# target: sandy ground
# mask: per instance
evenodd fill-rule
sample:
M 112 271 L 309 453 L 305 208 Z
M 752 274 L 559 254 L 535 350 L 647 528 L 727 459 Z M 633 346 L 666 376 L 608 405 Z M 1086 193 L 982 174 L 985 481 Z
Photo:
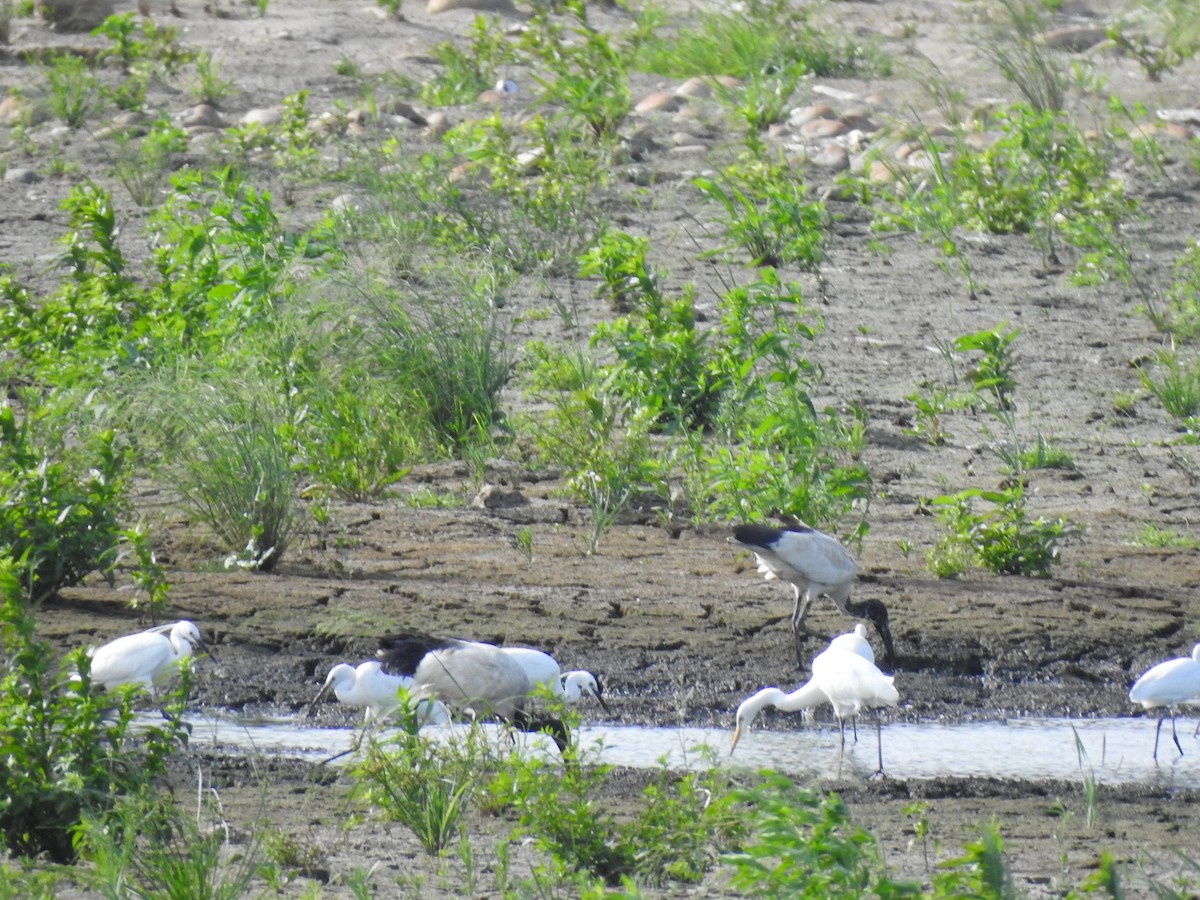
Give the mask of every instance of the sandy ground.
M 1125 694 L 1137 674 L 1158 660 L 1187 653 L 1197 638 L 1198 550 L 1139 546 L 1135 540 L 1147 523 L 1195 540 L 1200 470 L 1170 417 L 1143 391 L 1134 365 L 1164 345 L 1128 288 L 1073 288 L 1061 273 L 1046 272 L 1025 237 L 974 236 L 967 241 L 985 292 L 969 301 L 960 282 L 936 269 L 934 251 L 910 237 L 890 238 L 888 255 L 871 251 L 866 210 L 832 198 L 834 225 L 823 288 L 799 274 L 825 327 L 813 350 L 827 375 L 819 402 L 867 411 L 864 459 L 876 482 L 856 596 L 887 603 L 898 648 L 899 719 L 975 719 L 1040 714 L 1081 716 L 1134 714 Z M 558 482 L 495 459 L 482 477 L 456 462 L 418 468 L 398 495 L 372 504 L 334 505 L 329 529 L 313 532 L 270 576 L 219 570 L 219 553 L 186 523 L 167 495 L 147 488 L 138 509 L 159 523 L 173 587 L 168 617 L 192 617 L 213 641 L 220 659 L 199 665 L 196 703 L 250 712 L 293 713 L 311 700 L 331 663 L 368 658 L 382 635 L 407 629 L 543 647 L 565 664 L 601 674 L 616 722 L 730 725 L 736 703 L 763 685 L 799 683 L 787 627 L 791 591 L 757 577 L 752 560 L 728 544 L 729 527 L 665 520 L 652 512 L 627 518 L 587 557 L 587 511 L 560 498 Z M 1080 784 L 949 780 L 822 784 L 843 791 L 857 819 L 878 835 L 891 867 L 920 878 L 927 862 L 905 807 L 920 799 L 928 804 L 930 862 L 951 857 L 991 818 L 1000 821 L 1018 886 L 1035 896 L 1055 896 L 1084 877 L 1105 848 L 1130 865 L 1129 896 L 1149 895 L 1148 880 L 1176 872 L 1200 818 L 1194 795 L 1158 786 L 1102 788 L 1099 824 L 1087 828 Z M 942 531 L 927 502 L 942 493 L 1000 484 L 1002 477 L 981 420 L 964 413 L 947 418 L 948 442 L 935 448 L 911 432 L 914 406 L 906 399 L 924 380 L 947 382 L 952 375 L 936 344 L 1000 324 L 1016 329 L 1019 428 L 1026 441 L 1040 434 L 1074 456 L 1077 469 L 1033 471 L 1028 485 L 1034 515 L 1067 516 L 1081 527 L 1049 578 L 999 577 L 976 570 L 957 580 L 938 580 L 924 566 L 924 555 Z M 225 73 L 243 89 L 223 112 L 229 120 L 307 87 L 314 113 L 357 98 L 332 66 L 345 54 L 370 73 L 393 69 L 428 78 L 430 45 L 468 32 L 470 12 L 431 16 L 408 4 L 402 21 L 380 21 L 368 4 L 274 0 L 262 20 L 235 6 L 219 19 L 183 3 L 182 38 L 220 53 Z M 303 766 L 269 765 L 265 800 L 258 775 L 236 760 L 205 759 L 234 822 L 269 822 L 316 848 L 329 897 L 342 895 L 348 872 L 378 865 L 372 880 L 380 896 L 461 894 L 464 876 L 451 861 L 441 875 L 399 828 L 340 827 L 344 782 L 324 784 Z M 833 5 L 841 27 L 877 37 L 898 62 L 896 77 L 875 83 L 824 80 L 812 86 L 877 98 L 876 115 L 932 121 L 937 114 L 908 67 L 922 55 L 934 60 L 974 105 L 1012 96 L 969 39 L 985 18 L 975 4 L 932 1 Z M 632 228 L 650 236 L 668 284 L 695 281 L 702 310 L 733 268 L 696 257 L 680 220 L 696 211 L 686 178 L 709 160 L 668 152 L 678 120 L 658 113 L 630 123 L 659 141 L 646 162 L 657 178 L 653 202 L 636 205 Z M 65 223 L 56 205 L 79 175 L 106 179 L 96 142 L 86 135 L 54 135 L 43 124 L 30 136 L 81 163 L 76 175 L 0 185 L 0 257 L 38 280 Z M 1174 259 L 1198 232 L 1197 176 L 1188 142 L 1163 137 L 1168 162 L 1161 178 L 1123 167 L 1146 219 L 1134 229 L 1142 275 L 1159 290 L 1169 282 Z M 99 642 L 140 627 L 125 584 L 78 587 L 44 610 L 42 632 L 62 648 Z M 1126 102 L 1167 109 L 1194 105 L 1195 64 L 1151 82 L 1129 60 L 1099 53 L 1089 57 Z M 511 509 L 414 509 L 403 496 L 422 485 L 470 499 L 484 482 L 518 487 L 531 503 Z M 1115 14 L 1115 3 L 1066 3 L 1055 24 L 1096 24 Z M 83 42 L 22 20 L 14 30 L 14 50 L 60 42 Z M 815 605 L 809 624 L 831 634 L 851 624 L 824 599 Z M 30 85 L 36 76 L 12 53 L 0 69 L 1 85 Z M 552 336 L 554 323 L 533 316 L 515 329 L 515 340 Z M 643 776 L 628 772 L 613 781 L 616 797 L 633 797 Z M 332 194 L 314 190 L 289 212 L 303 218 Z M 12 145 L 0 151 L 8 168 L 38 164 Z M 516 313 L 546 305 L 533 291 L 512 297 Z M 329 705 L 318 721 L 346 725 L 351 715 Z M 718 128 L 707 140 L 713 159 L 729 152 Z M 634 96 L 669 85 L 639 75 Z M 532 556 L 519 550 L 516 535 L 532 527 Z M 131 204 L 120 209 L 133 235 L 140 214 Z M 598 11 L 599 27 L 620 27 L 617 13 Z M 714 876 L 695 895 L 726 893 Z M 812 170 L 814 191 L 829 185 L 828 173 Z M 173 113 L 187 109 L 186 96 L 163 101 Z M 484 842 L 493 825 L 480 820 L 471 832 Z M 1116 408 L 1120 394 L 1138 395 L 1132 409 Z M 767 717 L 762 727 L 790 728 L 786 719 Z M 1185 752 L 1200 753 L 1188 726 Z M 597 302 L 585 322 L 607 315 Z M 830 96 L 811 90 L 802 103 Z M 455 120 L 483 112 L 461 108 Z

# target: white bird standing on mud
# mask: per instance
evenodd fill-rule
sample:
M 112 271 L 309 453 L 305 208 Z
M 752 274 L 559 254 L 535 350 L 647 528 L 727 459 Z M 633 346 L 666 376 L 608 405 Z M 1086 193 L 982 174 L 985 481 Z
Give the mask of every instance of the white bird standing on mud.
M 734 751 L 743 731 L 748 729 L 761 710 L 770 705 L 787 713 L 814 707 L 827 702 L 831 704 L 839 725 L 842 753 L 845 745 L 844 725 L 847 718 L 854 720 L 864 709 L 897 705 L 900 695 L 894 685 L 894 677 L 883 673 L 864 655 L 862 646 L 853 641 L 838 642 L 840 638 L 863 638 L 856 630 L 849 635 L 842 635 L 812 661 L 812 678 L 797 690 L 787 694 L 776 687 L 764 688 L 747 699 L 738 707 L 730 753 Z M 877 717 L 878 767 L 877 774 L 883 772 L 881 723 Z
M 364 721 L 386 718 L 401 710 L 400 689 L 412 690 L 412 678 L 393 675 L 383 671 L 383 664 L 377 660 L 371 660 L 354 667 L 342 662 L 331 668 L 322 687 L 307 709 L 306 715 L 311 715 L 318 703 L 332 690 L 341 703 L 366 710 Z M 426 699 L 415 706 L 418 724 L 444 725 L 450 722 L 449 709 L 437 699 Z
M 196 647 L 207 652 L 197 626 L 191 620 L 182 620 L 173 624 L 161 626 L 118 638 L 97 648 L 88 651 L 91 661 L 90 669 L 92 682 L 109 689 L 128 684 L 139 685 L 154 695 L 155 685 L 169 674 L 184 659 L 190 657 Z
M 449 638 L 440 639 L 421 636 L 401 639 L 378 651 L 385 673 L 412 678 L 412 695 L 417 699 L 438 699 L 453 709 L 469 710 L 476 716 L 493 715 L 524 731 L 548 733 L 562 752 L 569 747 L 569 733 L 564 723 L 554 716 L 533 716 L 525 708 L 533 683 L 518 660 L 494 644 Z
M 759 572 L 768 580 L 779 579 L 790 583 L 796 596 L 791 622 L 798 666 L 803 667 L 802 637 L 808 634 L 804 621 L 812 601 L 822 594 L 829 596 L 840 611 L 847 615 L 870 620 L 883 640 L 889 669 L 895 669 L 895 656 L 887 609 L 881 601 L 872 599 L 856 603 L 850 601 L 851 586 L 858 569 L 855 559 L 835 538 L 806 526 L 797 526 L 785 529 L 756 524 L 735 526 L 732 542 L 754 552 Z
M 551 656 L 543 651 L 524 647 L 498 647 L 502 651 L 520 664 L 529 680 L 532 691 L 541 686 L 548 688 L 552 694 L 567 703 L 578 703 L 584 695 L 594 697 L 607 714 L 608 710 L 598 680 L 592 673 L 585 670 L 578 670 L 562 673 L 559 663 Z
M 1170 714 L 1172 725 L 1172 737 L 1181 757 L 1183 753 L 1175 729 L 1175 717 L 1177 707 L 1190 701 L 1200 698 L 1200 642 L 1193 647 L 1191 656 L 1176 658 L 1157 664 L 1146 671 L 1140 676 L 1130 690 L 1129 697 L 1132 702 L 1140 704 L 1144 709 L 1162 708 L 1166 710 L 1158 719 L 1153 757 L 1157 761 L 1157 752 L 1163 720 Z

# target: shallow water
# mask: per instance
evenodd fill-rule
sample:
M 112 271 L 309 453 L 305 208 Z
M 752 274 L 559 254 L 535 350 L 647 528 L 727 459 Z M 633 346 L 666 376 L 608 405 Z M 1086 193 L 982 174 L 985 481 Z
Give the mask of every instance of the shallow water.
M 1180 757 L 1170 738 L 1170 722 L 1164 723 L 1157 765 L 1152 758 L 1155 722 L 1154 718 L 1060 719 L 1034 717 L 999 721 L 950 724 L 934 722 L 884 724 L 882 728 L 884 767 L 888 776 L 900 779 L 921 780 L 945 777 L 986 777 L 1017 780 L 1080 780 L 1089 772 L 1102 784 L 1143 783 L 1179 788 L 1200 788 L 1200 740 L 1193 739 L 1194 720 L 1180 718 L 1177 731 L 1186 756 Z M 868 778 L 878 766 L 875 724 L 868 719 L 861 723 L 857 744 L 848 729 L 845 755 L 841 754 L 835 725 L 804 723 L 789 731 L 751 730 L 742 736 L 735 754 L 729 755 L 731 730 L 691 728 L 585 725 L 580 736 L 584 746 L 599 746 L 601 759 L 610 764 L 641 768 L 656 767 L 664 756 L 672 767 L 704 768 L 713 759 L 739 767 L 776 769 L 793 775 L 826 778 Z M 269 755 L 322 759 L 349 749 L 358 730 L 309 727 L 299 718 L 265 718 L 207 711 L 190 716 L 194 746 L 223 745 Z M 538 752 L 555 752 L 547 737 L 520 735 L 519 744 Z M 426 728 L 422 733 L 433 739 L 448 739 L 460 726 Z M 485 726 L 500 741 L 506 741 L 493 726 Z

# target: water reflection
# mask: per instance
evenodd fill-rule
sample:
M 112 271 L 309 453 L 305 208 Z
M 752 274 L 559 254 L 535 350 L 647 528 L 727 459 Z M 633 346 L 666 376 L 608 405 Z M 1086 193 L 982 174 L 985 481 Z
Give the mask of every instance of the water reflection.
M 992 722 L 884 724 L 882 731 L 885 771 L 894 778 L 920 780 L 941 777 L 987 777 L 1018 780 L 1079 780 L 1090 770 L 1102 784 L 1151 783 L 1180 788 L 1200 788 L 1200 740 L 1194 740 L 1187 719 L 1179 721 L 1179 734 L 1186 756 L 1179 757 L 1166 734 L 1162 740 L 1159 765 L 1152 760 L 1154 720 L 1147 718 L 1085 719 L 1026 718 Z M 734 756 L 727 754 L 732 730 L 590 725 L 581 729 L 584 745 L 600 745 L 603 762 L 630 767 L 656 767 L 663 758 L 673 767 L 703 768 L 713 759 L 744 768 L 772 768 L 799 776 L 826 778 L 867 778 L 876 768 L 876 732 L 868 721 L 860 728 L 858 744 L 848 742 L 845 756 L 840 755 L 837 728 L 807 724 L 788 731 L 753 730 L 744 735 Z M 191 715 L 193 746 L 224 745 L 264 754 L 322 759 L 347 750 L 358 733 L 354 730 L 307 727 L 301 719 L 253 717 L 206 712 Z M 518 744 L 536 752 L 555 752 L 548 739 L 538 736 L 518 735 Z M 447 739 L 456 727 L 424 729 L 431 739 Z M 506 747 L 510 740 L 487 726 Z

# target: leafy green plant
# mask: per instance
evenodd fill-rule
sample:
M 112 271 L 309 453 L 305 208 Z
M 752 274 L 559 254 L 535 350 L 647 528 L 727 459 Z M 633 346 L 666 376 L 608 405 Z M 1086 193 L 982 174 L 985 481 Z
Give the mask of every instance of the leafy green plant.
M 620 514 L 642 497 L 661 497 L 663 493 L 664 462 L 655 455 L 649 433 L 654 424 L 653 414 L 636 408 L 615 396 L 585 389 L 556 397 L 552 411 L 537 423 L 529 422 L 536 443 L 543 456 L 566 466 L 571 474 L 567 482 L 567 490 L 587 504 L 592 512 L 587 553 L 595 553 L 603 536 L 611 529 Z
M 584 2 L 570 3 L 568 13 L 576 20 L 569 32 L 543 13 L 536 12 L 522 39 L 522 48 L 541 68 L 532 76 L 542 89 L 544 102 L 561 106 L 567 116 L 585 123 L 594 137 L 604 145 L 614 140 L 619 126 L 633 108 L 624 65 L 620 55 L 604 33 L 588 25 Z
M 837 794 L 820 795 L 799 787 L 780 773 L 764 772 L 762 784 L 734 794 L 750 814 L 749 839 L 740 851 L 725 854 L 722 860 L 734 868 L 733 885 L 755 896 L 785 898 L 876 895 L 890 897 L 916 894 L 917 886 L 894 882 L 884 874 L 880 853 L 874 837 L 851 821 L 849 810 Z
M 1170 414 L 1177 419 L 1186 420 L 1200 412 L 1200 358 L 1192 359 L 1183 358 L 1176 351 L 1164 351 L 1159 354 L 1153 374 L 1144 368 L 1138 370 L 1143 386 L 1153 394 Z
M 1013 407 L 1013 395 L 1017 386 L 1014 370 L 1015 361 L 1013 345 L 1020 331 L 1012 330 L 1002 332 L 998 327 L 960 336 L 953 341 L 953 350 L 960 353 L 977 352 L 981 355 L 975 365 L 966 373 L 972 384 L 972 394 L 987 408 L 993 408 L 999 411 L 1010 411 Z
M 1165 314 L 1150 316 L 1156 327 L 1168 332 L 1181 342 L 1191 342 L 1200 336 L 1200 243 L 1192 242 L 1175 262 L 1173 282 L 1165 293 L 1170 308 Z
M 865 77 L 889 74 L 892 64 L 878 49 L 844 36 L 834 25 L 814 21 L 815 6 L 798 6 L 782 0 L 754 0 L 733 13 L 719 8 L 699 13 L 693 22 L 669 30 L 658 28 L 640 38 L 632 47 L 633 65 L 639 70 L 679 78 L 701 75 L 732 76 L 741 79 L 784 68 L 794 68 L 821 77 Z
M 137 561 L 130 571 L 135 586 L 144 596 L 154 618 L 166 606 L 171 585 L 167 579 L 166 568 L 158 561 L 151 542 L 151 534 L 143 527 L 139 525 L 126 529 L 122 534 L 123 543 L 129 546 L 122 549 L 122 555 L 118 563 L 131 554 Z M 141 606 L 141 596 L 135 596 L 130 602 L 130 607 L 137 608 Z
M 296 433 L 306 469 L 316 481 L 309 494 L 329 491 L 347 499 L 361 501 L 376 497 L 409 472 L 412 461 L 430 456 L 437 438 L 430 428 L 422 433 L 421 422 L 428 422 L 428 415 L 418 398 L 397 397 L 386 379 L 355 368 L 342 372 L 335 380 L 318 379 L 304 392 L 305 416 Z
M 1018 484 L 1003 490 L 991 491 L 972 489 L 951 495 L 934 498 L 933 503 L 941 508 L 937 514 L 947 528 L 949 540 L 971 550 L 983 566 L 997 574 L 1048 576 L 1052 564 L 1059 562 L 1059 544 L 1075 529 L 1070 521 L 1061 517 L 1050 520 L 1039 518 L 1031 520 L 1027 510 L 1023 486 Z M 978 513 L 973 506 L 976 499 L 990 504 L 990 508 Z
M 233 81 L 222 76 L 222 64 L 204 50 L 197 52 L 194 60 L 195 74 L 188 87 L 197 103 L 216 105 L 236 92 L 237 88 Z
M 496 767 L 497 761 L 482 728 L 473 727 L 450 741 L 433 743 L 419 737 L 416 707 L 412 706 L 399 718 L 400 726 L 391 737 L 379 739 L 367 734 L 365 754 L 351 768 L 356 779 L 352 795 L 360 802 L 371 805 L 388 820 L 400 822 L 410 829 L 429 855 L 440 855 L 448 848 L 459 833 L 472 800 L 486 775 Z
M 648 409 L 663 426 L 703 427 L 711 423 L 723 386 L 717 375 L 708 368 L 704 334 L 696 327 L 693 299 L 689 291 L 670 301 L 660 291 L 656 275 L 648 269 L 645 258 L 650 242 L 619 232 L 609 232 L 581 262 L 581 276 L 602 274 L 610 296 L 622 304 L 633 308 L 633 314 L 596 326 L 590 344 L 614 351 L 618 362 L 608 370 L 607 387 L 613 392 Z
M 190 680 L 186 665 L 179 688 L 164 696 L 163 723 L 133 730 L 132 690 L 101 695 L 92 690 L 87 655 L 80 649 L 57 662 L 49 644 L 37 638 L 35 617 L 22 594 L 14 564 L 0 559 L 0 633 L 4 661 L 0 669 L 0 845 L 17 856 L 44 856 L 55 862 L 70 862 L 77 856 L 71 834 L 86 816 L 105 813 L 124 795 L 141 793 L 163 776 L 168 757 L 188 739 L 182 715 Z
M 704 197 L 723 206 L 727 216 L 722 222 L 728 240 L 722 250 L 740 249 L 748 252 L 750 265 L 767 266 L 796 265 L 807 271 L 817 272 L 823 258 L 826 232 L 824 204 L 807 199 L 805 188 L 786 167 L 761 163 L 731 166 L 718 175 L 697 177 L 693 182 Z
M 102 94 L 101 85 L 82 58 L 73 54 L 67 53 L 55 57 L 44 73 L 49 94 L 48 103 L 53 113 L 72 129 L 80 129 L 91 116 L 99 110 Z
M 952 260 L 965 282 L 969 298 L 975 299 L 982 285 L 976 280 L 974 266 L 956 233 L 965 220 L 958 186 L 950 170 L 950 159 L 943 156 L 942 148 L 927 134 L 922 140 L 922 148 L 930 163 L 928 170 L 917 173 L 896 172 L 899 176 L 892 186 L 876 188 L 887 202 L 876 204 L 872 230 L 884 234 L 892 231 L 917 233 L 923 241 L 938 248 L 940 256 L 936 265 L 949 274 Z
M 176 161 L 187 149 L 187 135 L 185 131 L 172 124 L 169 118 L 162 116 L 153 123 L 148 133 L 140 141 L 127 134 L 117 135 L 117 158 L 114 168 L 116 176 L 136 204 L 141 207 L 151 207 L 159 201 L 162 190 Z
M 72 453 L 49 428 L 38 429 L 40 412 L 26 409 L 20 420 L 11 404 L 0 405 L 0 557 L 12 563 L 29 598 L 39 602 L 62 587 L 76 584 L 88 574 L 97 570 L 107 574 L 115 562 L 121 532 L 120 518 L 126 508 L 124 460 L 112 433 L 100 433 Z
M 994 900 L 1015 900 L 1019 896 L 1013 883 L 1012 874 L 1005 859 L 1003 843 L 998 825 L 993 822 L 983 827 L 979 841 L 964 844 L 964 855 L 940 863 L 933 881 L 935 896 L 956 897 L 985 897 Z
M 917 391 L 904 398 L 915 405 L 915 421 L 908 432 L 924 437 L 929 444 L 936 446 L 944 444 L 951 435 L 945 428 L 944 417 L 950 410 L 949 404 L 951 391 L 946 385 L 927 383 L 921 385 L 925 392 Z

